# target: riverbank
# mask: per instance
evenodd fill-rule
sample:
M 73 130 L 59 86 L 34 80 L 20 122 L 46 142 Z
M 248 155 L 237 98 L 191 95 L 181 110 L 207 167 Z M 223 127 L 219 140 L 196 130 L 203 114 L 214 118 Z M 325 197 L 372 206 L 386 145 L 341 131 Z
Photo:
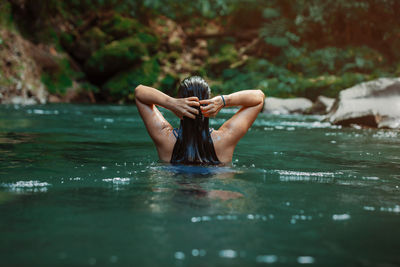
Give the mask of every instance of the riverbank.
M 304 97 L 313 101 L 319 96 L 337 97 L 340 91 L 362 82 L 382 77 L 393 77 L 400 73 L 395 59 L 399 57 L 395 44 L 394 33 L 386 32 L 385 47 L 374 37 L 384 32 L 377 26 L 371 29 L 371 36 L 363 37 L 363 44 L 357 43 L 360 38 L 340 37 L 341 32 L 333 31 L 337 26 L 335 21 L 318 22 L 329 34 L 321 34 L 319 39 L 310 37 L 312 27 L 307 20 L 300 24 L 295 24 L 303 15 L 293 8 L 308 8 L 308 4 L 289 6 L 280 1 L 271 6 L 261 6 L 251 2 L 244 5 L 239 2 L 220 7 L 225 13 L 218 15 L 210 9 L 199 9 L 200 14 L 195 20 L 188 19 L 196 9 L 183 9 L 181 14 L 158 6 L 132 5 L 128 3 L 112 4 L 77 4 L 52 1 L 46 6 L 36 7 L 32 1 L 5 1 L 0 4 L 0 26 L 1 30 L 0 55 L 0 102 L 6 103 L 83 102 L 114 103 L 130 103 L 134 101 L 133 88 L 140 83 L 158 88 L 174 96 L 179 81 L 189 75 L 198 74 L 207 80 L 215 94 L 225 94 L 249 88 L 260 88 L 266 95 L 283 98 Z M 354 14 L 350 5 L 337 10 L 351 14 L 350 18 L 360 16 L 368 20 L 374 20 L 368 14 L 370 7 L 362 12 Z M 391 15 L 387 8 L 381 10 L 375 6 L 374 13 L 384 13 L 388 19 Z M 349 31 L 354 31 L 354 36 L 360 35 L 355 24 L 346 24 Z M 244 23 L 249 16 L 255 20 Z M 329 14 L 330 10 L 324 10 L 322 14 Z M 338 36 L 331 40 L 332 33 Z M 344 40 L 340 45 L 335 40 Z

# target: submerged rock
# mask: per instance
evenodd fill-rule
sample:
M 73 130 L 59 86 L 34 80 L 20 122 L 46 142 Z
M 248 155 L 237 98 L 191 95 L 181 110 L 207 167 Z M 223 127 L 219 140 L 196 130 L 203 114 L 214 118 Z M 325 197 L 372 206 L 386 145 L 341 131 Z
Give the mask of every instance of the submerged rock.
M 264 108 L 263 112 L 268 113 L 278 114 L 301 113 L 305 112 L 306 110 L 311 108 L 312 107 L 312 103 L 309 99 L 303 98 L 298 98 L 284 99 L 273 97 L 267 97 L 265 100 Z
M 335 100 L 336 99 L 323 96 L 318 96 L 317 100 L 316 100 L 312 106 L 307 112 L 309 114 L 326 114 L 329 112 L 335 101 Z
M 346 126 L 353 124 L 369 127 L 386 128 L 400 128 L 400 78 L 381 78 L 376 80 L 362 83 L 348 89 L 341 91 L 331 110 L 327 116 L 327 120 L 331 123 Z

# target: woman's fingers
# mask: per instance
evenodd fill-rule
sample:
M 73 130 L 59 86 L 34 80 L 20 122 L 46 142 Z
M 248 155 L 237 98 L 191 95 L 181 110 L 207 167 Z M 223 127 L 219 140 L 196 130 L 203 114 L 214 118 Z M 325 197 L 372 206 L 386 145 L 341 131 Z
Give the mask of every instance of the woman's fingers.
M 204 117 L 215 117 L 215 113 L 206 113 L 208 114 L 203 114 Z
M 192 101 L 188 102 L 189 107 L 190 106 L 194 106 L 199 107 L 200 105 L 200 103 L 195 101 Z
M 190 113 L 197 115 L 199 114 L 199 110 L 191 107 L 188 108 L 188 109 Z
M 212 103 L 213 102 L 209 99 L 205 99 L 207 100 L 200 100 L 199 103 L 203 105 L 204 104 L 206 104 L 207 105 Z
M 209 105 L 207 106 L 202 106 L 200 107 L 202 111 L 202 112 L 206 112 L 212 109 L 213 109 L 213 105 Z
M 199 101 L 198 97 L 192 96 L 194 97 L 191 97 L 185 98 L 190 101 L 194 101 L 199 102 Z

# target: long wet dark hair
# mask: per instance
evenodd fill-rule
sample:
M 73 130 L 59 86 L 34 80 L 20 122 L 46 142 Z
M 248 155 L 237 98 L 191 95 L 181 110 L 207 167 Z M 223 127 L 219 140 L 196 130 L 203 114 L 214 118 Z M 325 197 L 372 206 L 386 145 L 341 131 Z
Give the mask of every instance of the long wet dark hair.
M 217 165 L 221 163 L 218 159 L 216 155 L 212 139 L 210 134 L 209 123 L 209 118 L 203 116 L 198 107 L 199 113 L 194 120 L 185 116 L 180 122 L 180 126 L 178 133 L 177 140 L 174 147 L 171 159 L 171 163 L 176 164 L 207 165 Z M 179 86 L 178 95 L 179 98 L 185 98 L 195 96 L 202 100 L 210 98 L 210 87 L 204 79 L 198 76 L 193 76 L 183 80 Z

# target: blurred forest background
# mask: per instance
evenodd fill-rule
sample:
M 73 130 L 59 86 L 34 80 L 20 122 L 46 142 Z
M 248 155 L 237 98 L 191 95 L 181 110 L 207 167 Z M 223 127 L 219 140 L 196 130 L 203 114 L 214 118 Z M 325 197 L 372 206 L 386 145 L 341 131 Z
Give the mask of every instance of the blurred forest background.
M 12 96 L 36 97 L 41 102 L 40 97 L 46 97 L 52 102 L 72 101 L 115 102 L 124 103 L 134 101 L 134 89 L 139 83 L 156 87 L 173 96 L 180 80 L 190 75 L 197 74 L 203 76 L 210 84 L 214 94 L 227 93 L 239 90 L 256 88 L 261 89 L 269 96 L 287 97 L 302 96 L 313 100 L 319 95 L 335 97 L 339 91 L 361 82 L 381 77 L 400 76 L 400 0 L 333 0 L 329 1 L 309 0 L 204 0 L 200 1 L 140 0 L 1 0 L 0 7 L 0 95 L 3 101 Z

